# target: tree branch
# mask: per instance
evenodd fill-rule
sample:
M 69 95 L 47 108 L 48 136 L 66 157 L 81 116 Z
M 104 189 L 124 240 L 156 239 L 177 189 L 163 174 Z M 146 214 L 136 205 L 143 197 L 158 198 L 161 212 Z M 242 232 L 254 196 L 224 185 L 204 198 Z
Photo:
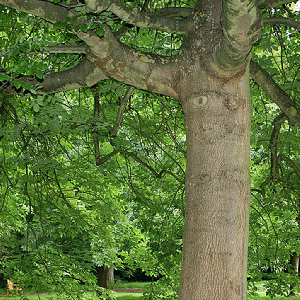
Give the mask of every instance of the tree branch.
M 118 16 L 122 20 L 130 24 L 135 26 L 163 31 L 176 34 L 185 34 L 188 29 L 188 24 L 187 20 L 181 19 L 174 19 L 166 17 L 163 17 L 153 11 L 154 12 L 149 12 L 141 11 L 137 8 L 131 8 L 127 7 L 119 0 L 108 0 L 104 1 L 86 0 L 85 3 L 88 11 L 95 13 L 99 13 L 105 10 L 108 10 Z
M 37 16 L 52 23 L 58 22 L 59 21 L 63 22 L 69 19 L 72 24 L 76 24 L 81 23 L 84 19 L 81 17 L 73 19 L 79 14 L 74 8 L 68 9 L 65 7 L 46 1 L 38 0 L 25 0 L 27 1 L 21 0 L 0 0 L 0 4 L 21 11 Z
M 57 174 L 55 169 L 53 169 L 54 177 L 56 183 L 58 188 L 59 188 L 59 189 L 61 196 L 68 208 L 72 208 L 71 204 L 69 202 L 66 197 L 62 188 L 59 182 Z
M 292 3 L 297 1 L 285 0 L 259 0 L 258 3 L 258 5 L 267 5 L 269 7 L 276 7 L 282 5 Z
M 118 131 L 123 118 L 123 116 L 127 103 L 131 96 L 135 88 L 136 87 L 129 87 L 125 95 L 124 96 L 121 100 L 121 101 L 118 113 L 116 120 L 116 122 L 110 132 L 113 136 L 117 134 Z
M 187 17 L 191 14 L 193 10 L 192 8 L 184 7 L 164 7 L 166 8 L 156 9 L 154 12 L 156 16 L 165 17 Z
M 268 73 L 255 62 L 251 59 L 250 68 L 250 75 L 261 88 L 264 92 L 265 91 L 272 101 L 277 104 L 279 108 L 283 111 L 288 118 L 291 124 L 300 123 L 300 109 L 280 87 L 272 78 Z
M 284 160 L 289 164 L 296 174 L 300 177 L 300 170 L 292 160 L 283 154 L 280 154 L 279 157 L 280 160 Z
M 260 37 L 262 24 L 259 10 L 253 1 L 249 0 L 244 1 L 234 0 L 223 1 L 222 16 L 222 20 L 223 38 L 217 47 L 213 59 L 219 69 L 220 68 L 225 71 L 239 66 L 244 62 L 249 55 L 253 43 Z
M 48 53 L 54 54 L 55 53 L 59 53 L 78 54 L 87 54 L 88 52 L 88 47 L 84 45 L 77 45 L 75 46 L 53 46 L 45 47 L 45 52 Z
M 263 21 L 263 25 L 270 25 L 274 24 L 285 25 L 291 27 L 292 27 L 297 30 L 300 31 L 300 23 L 294 20 L 289 18 L 279 17 L 275 17 L 273 18 L 264 18 Z
M 94 66 L 89 60 L 85 58 L 79 64 L 74 67 L 70 69 L 45 75 L 44 79 L 40 80 L 33 76 L 23 76 L 18 79 L 34 87 L 36 86 L 41 87 L 35 91 L 39 94 L 42 94 L 58 92 L 71 90 L 83 87 L 92 86 L 101 80 L 108 79 L 104 74 L 100 68 Z M 11 83 L 9 84 L 4 82 L 2 92 L 6 94 L 15 94 L 22 93 L 22 91 L 15 88 Z
M 111 158 L 120 152 L 119 150 L 115 150 L 113 151 L 107 155 L 101 158 L 98 163 L 97 166 L 98 166 L 104 163 Z
M 93 125 L 94 129 L 93 132 L 93 136 L 95 151 L 95 155 L 96 165 L 99 165 L 100 159 L 100 152 L 99 139 L 98 135 L 97 124 L 96 122 L 99 117 L 100 109 L 100 103 L 98 87 L 96 86 L 91 89 L 94 99 L 94 114 L 95 124 Z
M 271 160 L 271 174 L 272 180 L 277 181 L 278 179 L 278 163 L 277 144 L 281 126 L 283 122 L 287 120 L 287 117 L 283 114 L 281 114 L 274 119 L 273 124 L 274 127 L 271 136 L 270 142 Z
M 132 158 L 137 162 L 142 165 L 146 168 L 153 174 L 158 178 L 162 178 L 163 174 L 165 174 L 165 173 L 170 175 L 174 178 L 179 182 L 184 183 L 184 180 L 183 180 L 173 173 L 171 171 L 163 169 L 159 173 L 151 166 L 142 160 L 135 154 L 131 152 L 124 150 L 115 150 L 113 151 L 101 159 L 99 161 L 99 165 L 104 163 L 109 159 L 116 155 L 116 154 L 120 153 L 124 155 Z
M 24 76 L 18 79 L 34 87 L 37 83 L 43 87 L 37 93 L 49 93 L 69 90 L 86 86 L 92 86 L 101 80 L 109 77 L 133 86 L 154 92 L 160 93 L 175 98 L 179 97 L 175 89 L 172 69 L 168 64 L 169 58 L 165 58 L 132 50 L 118 42 L 111 32 L 108 26 L 105 26 L 105 35 L 102 39 L 94 32 L 90 30 L 85 33 L 81 31 L 77 32 L 78 37 L 85 41 L 87 45 L 91 48 L 96 57 L 88 56 L 89 61 L 85 60 L 74 68 L 61 72 L 46 75 L 41 82 L 33 76 Z M 0 4 L 15 8 L 43 18 L 51 22 L 62 21 L 66 21 L 66 18 L 72 18 L 78 14 L 74 9 L 70 9 L 47 1 L 31 0 L 0 0 Z M 63 49 L 53 47 L 48 50 L 56 53 L 67 50 L 67 53 L 73 52 L 90 51 L 88 50 L 71 47 Z M 1 85 L 5 93 L 15 93 L 22 92 L 16 90 L 12 85 L 6 86 Z M 79 17 L 75 20 L 79 23 Z M 120 0 L 116 0 L 117 5 Z
M 122 150 L 120 150 L 120 154 L 121 153 L 134 159 L 135 161 L 139 163 L 145 167 L 150 171 L 158 178 L 162 178 L 162 175 L 165 173 L 169 174 L 175 178 L 178 181 L 182 183 L 185 182 L 182 180 L 170 171 L 164 169 L 159 172 L 161 173 L 156 172 L 156 171 L 154 168 L 143 161 L 135 154 L 134 153 Z
M 108 27 L 109 26 L 105 26 L 105 32 L 104 37 L 100 38 L 95 32 L 91 31 L 85 33 L 81 31 L 77 32 L 78 37 L 82 39 L 90 48 L 95 57 L 94 63 L 100 67 L 106 76 L 127 84 L 150 91 L 170 96 L 174 98 L 179 98 L 179 97 L 175 89 L 173 76 L 174 72 L 172 63 L 170 63 L 168 58 L 148 53 L 146 54 L 129 48 L 118 41 Z
M 261 193 L 264 197 L 266 192 L 265 189 L 265 188 L 271 181 L 272 183 L 272 179 L 271 175 L 269 175 L 264 182 L 260 185 Z

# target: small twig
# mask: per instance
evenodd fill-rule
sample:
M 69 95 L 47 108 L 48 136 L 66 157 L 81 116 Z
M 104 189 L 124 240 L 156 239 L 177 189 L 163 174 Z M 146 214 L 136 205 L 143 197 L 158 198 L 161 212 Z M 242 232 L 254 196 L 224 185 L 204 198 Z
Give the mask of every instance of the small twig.
M 119 150 L 115 150 L 113 151 L 99 160 L 97 166 L 102 164 L 106 162 L 106 161 L 120 152 Z
M 53 172 L 54 174 L 54 178 L 58 188 L 59 188 L 60 193 L 62 197 L 62 198 L 67 206 L 68 208 L 72 208 L 72 206 L 67 199 L 61 186 L 58 179 L 57 174 L 54 168 Z
M 106 161 L 114 156 L 119 153 L 124 154 L 122 155 L 130 157 L 132 158 L 137 162 L 144 166 L 146 168 L 153 174 L 158 178 L 162 178 L 163 174 L 169 174 L 179 182 L 184 184 L 184 180 L 181 179 L 176 175 L 170 171 L 164 169 L 159 172 L 159 173 L 151 166 L 138 157 L 137 155 L 131 152 L 124 150 L 114 150 L 112 152 L 100 159 L 99 158 L 99 163 L 96 165 L 100 165 L 106 162 Z
M 260 185 L 261 193 L 264 197 L 265 195 L 265 188 L 272 180 L 271 176 L 268 176 L 266 180 Z
M 279 156 L 279 160 L 285 160 L 295 172 L 300 178 L 300 170 L 292 160 L 283 154 L 280 154 Z

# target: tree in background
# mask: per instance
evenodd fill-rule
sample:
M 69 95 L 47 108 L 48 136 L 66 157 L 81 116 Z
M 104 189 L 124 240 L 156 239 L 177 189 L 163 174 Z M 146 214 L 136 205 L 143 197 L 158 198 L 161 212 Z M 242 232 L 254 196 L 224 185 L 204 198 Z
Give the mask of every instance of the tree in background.
M 20 38 L 12 49 L 7 46 L 16 32 L 5 31 L 7 55 L 3 55 L 2 92 L 8 94 L 29 92 L 42 95 L 92 86 L 103 80 L 112 79 L 145 90 L 178 99 L 184 110 L 187 147 L 185 225 L 183 240 L 183 255 L 179 299 L 246 299 L 246 293 L 249 204 L 249 160 L 251 107 L 249 81 L 249 75 L 281 110 L 291 126 L 299 122 L 299 110 L 296 91 L 281 87 L 259 64 L 260 58 L 251 59 L 251 47 L 260 39 L 262 26 L 277 23 L 299 28 L 296 17 L 288 7 L 279 11 L 274 8 L 294 1 L 243 1 L 225 0 L 186 2 L 122 2 L 115 0 L 103 2 L 90 0 L 80 1 L 57 1 L 17 0 L 13 1 L 1 0 L 0 3 L 20 11 L 26 12 L 42 19 L 33 19 L 29 16 L 20 14 L 25 24 L 29 22 L 32 27 L 28 39 Z M 158 171 L 135 154 L 111 143 L 112 151 L 102 158 L 97 148 L 97 136 L 98 128 L 94 128 L 96 164 L 100 164 L 113 156 L 121 153 L 144 166 L 158 178 L 167 174 L 180 181 L 177 174 L 165 168 Z M 37 113 L 45 98 L 27 96 L 33 103 L 32 107 Z M 76 53 L 73 60 L 62 65 L 61 53 Z M 5 20 L 10 21 L 13 15 L 19 23 L 18 13 L 4 9 Z M 275 178 L 278 158 L 273 156 L 271 180 Z M 45 63 L 42 51 L 49 53 L 59 53 L 50 57 L 49 65 Z M 297 70 L 286 81 L 297 78 Z M 24 56 L 22 61 L 18 60 L 21 53 L 32 54 Z M 98 117 L 96 104 L 93 116 Z M 114 136 L 114 127 L 107 132 Z M 54 44 L 51 34 L 56 36 Z M 55 120 L 50 127 L 55 127 Z

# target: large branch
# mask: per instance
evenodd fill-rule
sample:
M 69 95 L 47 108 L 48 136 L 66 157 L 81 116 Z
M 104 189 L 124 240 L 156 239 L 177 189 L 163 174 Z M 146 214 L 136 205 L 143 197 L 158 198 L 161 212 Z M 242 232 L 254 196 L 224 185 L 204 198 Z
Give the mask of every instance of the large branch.
M 192 8 L 184 7 L 164 7 L 166 8 L 156 9 L 154 12 L 156 16 L 163 17 L 188 17 L 193 11 L 193 9 Z
M 257 63 L 252 60 L 250 64 L 250 75 L 261 88 L 261 89 L 265 91 L 272 101 L 278 105 L 279 107 L 285 114 L 288 118 L 291 124 L 300 123 L 300 109 L 295 102 L 291 100 L 289 96 L 280 87 L 264 69 L 260 67 Z
M 156 55 L 143 53 L 129 48 L 118 41 L 111 32 L 107 26 L 105 26 L 105 35 L 101 39 L 94 31 L 89 31 L 86 33 L 79 31 L 77 33 L 78 37 L 82 39 L 90 48 L 95 57 L 94 64 L 99 66 L 103 71 L 106 76 L 136 87 L 177 98 L 178 96 L 174 83 L 172 63 L 169 63 L 169 58 L 161 57 Z
M 229 0 L 223 1 L 222 16 L 221 23 L 222 21 L 223 38 L 220 42 L 214 54 L 214 62 L 216 63 L 217 67 L 223 70 L 229 70 L 239 66 L 244 62 L 249 55 L 253 43 L 260 37 L 262 24 L 260 11 L 255 4 L 255 1 L 251 0 L 242 1 L 238 0 Z
M 40 94 L 52 93 L 56 92 L 65 91 L 88 86 L 92 86 L 101 80 L 108 78 L 104 74 L 100 68 L 96 67 L 87 59 L 83 59 L 79 64 L 74 67 L 70 69 L 59 72 L 52 73 L 45 76 L 43 80 L 39 80 L 33 76 L 23 76 L 19 78 L 22 81 L 27 83 L 34 87 L 39 86 L 36 92 Z M 2 92 L 8 94 L 13 94 L 20 93 L 23 91 L 18 91 L 12 84 L 4 83 Z
M 52 23 L 58 22 L 59 21 L 63 22 L 69 19 L 77 24 L 80 20 L 79 19 L 73 20 L 74 16 L 78 16 L 78 12 L 74 9 L 67 9 L 67 8 L 50 2 L 38 0 L 0 0 L 0 4 L 13 8 L 19 11 L 25 12 L 42 18 Z
M 183 19 L 175 19 L 167 17 L 163 17 L 153 11 L 153 12 L 140 11 L 138 8 L 130 8 L 122 4 L 121 0 L 108 0 L 104 1 L 90 0 L 85 0 L 86 6 L 88 11 L 95 13 L 99 13 L 105 10 L 107 10 L 115 14 L 122 20 L 132 25 L 144 28 L 154 29 L 171 33 L 184 34 L 187 32 L 189 23 Z

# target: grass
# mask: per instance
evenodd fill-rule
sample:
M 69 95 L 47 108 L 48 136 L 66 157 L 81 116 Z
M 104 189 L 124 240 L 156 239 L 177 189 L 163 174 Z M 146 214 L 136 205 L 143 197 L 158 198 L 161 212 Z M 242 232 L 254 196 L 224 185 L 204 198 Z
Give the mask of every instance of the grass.
M 149 289 L 151 285 L 151 282 L 130 282 L 120 281 L 116 281 L 112 288 L 114 289 L 121 288 L 134 288 Z
M 132 293 L 118 292 L 117 295 L 117 299 L 120 300 L 142 300 L 142 295 L 144 294 L 140 293 Z
M 116 298 L 119 300 L 142 300 L 143 293 L 134 293 L 120 292 L 116 292 Z M 51 300 L 56 299 L 57 294 L 55 293 L 43 293 L 45 294 L 34 295 L 30 295 L 26 296 L 27 299 L 32 300 Z M 8 296 L 3 296 L 2 295 L 1 300 L 20 300 L 20 296 L 12 296 L 6 297 Z M 95 300 L 100 299 L 95 296 L 93 297 L 87 297 L 87 299 L 91 300 Z
M 115 294 L 118 300 L 141 300 L 143 299 L 142 295 L 144 294 L 140 293 L 132 293 L 122 292 L 118 292 Z M 32 295 L 26 297 L 30 300 L 52 300 L 56 298 L 56 294 L 54 293 L 44 293 L 46 294 Z M 250 300 L 271 300 L 271 298 L 264 295 L 259 295 L 261 296 L 248 298 Z M 272 298 L 272 300 L 281 300 L 285 299 L 294 300 L 299 300 L 299 297 L 274 297 L 276 298 Z M 2 299 L 0 300 L 20 300 L 20 296 L 12 296 L 8 297 L 4 296 L 0 298 Z M 94 297 L 88 297 L 87 299 L 95 300 L 98 298 Z
M 268 297 L 268 296 L 263 295 L 261 296 L 256 297 L 252 297 L 248 300 L 272 300 L 270 299 L 275 300 L 281 300 L 285 299 L 294 300 L 299 300 L 299 297 L 282 297 L 278 296 L 273 298 Z
M 269 297 L 271 296 L 266 296 L 266 290 L 264 286 L 264 285 L 266 282 L 264 281 L 260 281 L 262 282 L 256 282 L 256 284 L 258 296 L 252 296 L 248 295 L 248 300 L 281 300 L 285 299 L 294 300 L 300 300 L 300 298 L 298 297 L 287 297 L 277 296 L 273 298 Z
M 258 291 L 259 296 L 249 296 L 247 300 L 281 300 L 285 299 L 294 300 L 300 300 L 300 297 L 282 297 L 278 296 L 271 299 L 271 298 L 265 295 L 265 290 L 263 286 L 263 281 L 257 285 Z M 151 286 L 151 282 L 129 282 L 117 281 L 111 289 L 126 288 L 139 288 L 145 290 L 149 290 Z M 125 292 L 116 292 L 115 295 L 118 300 L 143 300 L 143 292 L 134 293 L 127 291 Z M 26 296 L 27 299 L 32 300 L 52 300 L 56 299 L 57 295 L 56 293 L 42 293 L 44 294 Z M 2 296 L 0 300 L 20 300 L 20 296 L 16 296 L 12 297 Z M 95 293 L 87 293 L 86 300 L 97 300 L 98 298 L 92 295 Z M 0 292 L 6 293 L 6 288 L 5 291 L 0 290 Z

